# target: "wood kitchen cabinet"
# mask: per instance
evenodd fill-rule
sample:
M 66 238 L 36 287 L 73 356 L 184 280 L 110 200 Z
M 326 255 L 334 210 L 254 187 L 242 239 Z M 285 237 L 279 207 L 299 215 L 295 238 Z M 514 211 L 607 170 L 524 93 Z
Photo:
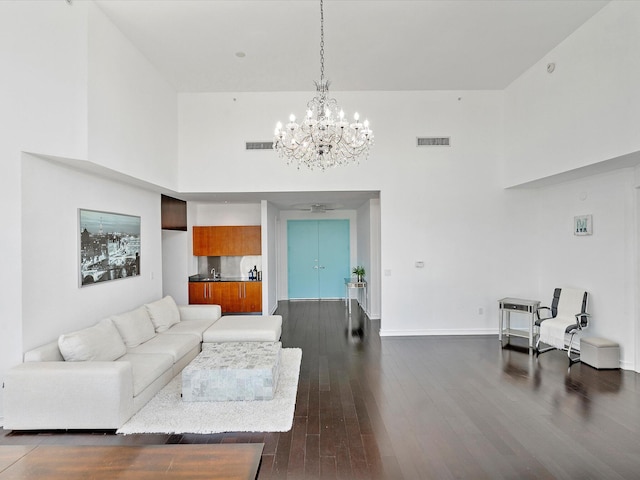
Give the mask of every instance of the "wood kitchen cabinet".
M 244 308 L 243 312 L 262 312 L 262 282 L 245 282 L 244 300 L 243 304 Z
M 216 282 L 189 282 L 189 304 L 220 304 L 220 298 L 216 296 Z
M 187 231 L 187 204 L 185 201 L 173 198 L 165 195 L 161 195 L 161 229 L 172 230 Z
M 237 313 L 262 312 L 262 286 L 261 282 L 189 282 L 189 304 L 213 304 L 220 305 L 223 313 Z
M 193 226 L 193 254 L 196 256 L 228 256 L 261 255 L 261 226 Z
M 193 226 L 193 255 L 196 256 L 215 256 L 210 253 L 217 243 L 216 234 L 216 227 L 198 226 Z
M 261 282 L 221 282 L 214 286 L 222 290 L 221 301 L 220 305 L 223 313 L 237 313 L 262 312 L 262 304 L 261 300 L 262 294 L 262 286 Z

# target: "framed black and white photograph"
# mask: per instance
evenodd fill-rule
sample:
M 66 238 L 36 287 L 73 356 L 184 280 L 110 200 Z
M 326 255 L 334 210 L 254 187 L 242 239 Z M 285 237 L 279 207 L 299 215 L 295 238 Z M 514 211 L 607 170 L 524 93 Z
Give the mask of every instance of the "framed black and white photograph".
M 585 235 L 592 235 L 592 215 L 583 215 L 579 216 L 574 216 L 574 235 L 582 236 Z
M 140 231 L 141 217 L 108 212 L 79 209 L 80 255 L 80 285 L 85 286 L 118 279 L 140 276 Z

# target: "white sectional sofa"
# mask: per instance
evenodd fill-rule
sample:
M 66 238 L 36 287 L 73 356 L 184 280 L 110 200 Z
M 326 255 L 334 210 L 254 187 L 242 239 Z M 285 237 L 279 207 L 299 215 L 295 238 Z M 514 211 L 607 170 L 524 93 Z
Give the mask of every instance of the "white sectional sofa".
M 24 353 L 24 363 L 12 368 L 6 373 L 4 383 L 4 428 L 16 430 L 81 429 L 118 429 L 193 359 L 201 352 L 203 333 L 221 318 L 221 308 L 216 305 L 199 305 L 177 306 L 170 296 L 126 313 L 102 320 L 92 327 L 60 336 L 58 340 Z

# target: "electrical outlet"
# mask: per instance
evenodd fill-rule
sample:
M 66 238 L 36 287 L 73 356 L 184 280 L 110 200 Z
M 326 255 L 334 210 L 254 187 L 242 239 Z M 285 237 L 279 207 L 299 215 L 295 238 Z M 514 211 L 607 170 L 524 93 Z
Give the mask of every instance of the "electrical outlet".
M 484 315 L 484 309 L 481 307 L 479 307 L 478 310 L 478 315 Z

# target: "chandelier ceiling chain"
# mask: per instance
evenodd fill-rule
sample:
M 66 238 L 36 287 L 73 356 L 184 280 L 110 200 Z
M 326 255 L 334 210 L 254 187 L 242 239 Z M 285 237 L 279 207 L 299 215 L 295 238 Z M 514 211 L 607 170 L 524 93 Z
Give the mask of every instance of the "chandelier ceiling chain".
M 322 84 L 324 81 L 324 17 L 323 4 L 323 0 L 320 0 L 320 14 L 321 24 L 320 31 L 321 35 L 320 46 L 320 83 Z
M 373 133 L 367 120 L 360 124 L 358 112 L 354 113 L 354 122 L 350 123 L 344 119 L 344 112 L 339 108 L 336 100 L 328 96 L 329 81 L 324 78 L 324 17 L 323 0 L 320 0 L 320 82 L 315 82 L 317 94 L 307 105 L 307 113 L 304 121 L 299 124 L 295 122 L 295 116 L 291 114 L 289 123 L 284 126 L 279 122 L 276 127 L 273 147 L 281 157 L 286 159 L 288 165 L 295 164 L 299 170 L 301 165 L 306 165 L 310 170 L 317 169 L 323 170 L 333 167 L 358 163 L 360 156 L 368 157 L 369 148 L 373 143 Z

